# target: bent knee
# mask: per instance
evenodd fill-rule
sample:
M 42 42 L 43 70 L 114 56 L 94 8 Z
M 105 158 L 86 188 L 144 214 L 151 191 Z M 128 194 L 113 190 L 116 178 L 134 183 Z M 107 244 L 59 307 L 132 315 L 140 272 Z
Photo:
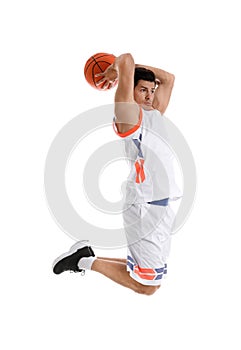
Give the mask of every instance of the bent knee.
M 160 287 L 160 285 L 156 286 L 150 286 L 142 285 L 140 284 L 137 289 L 137 293 L 147 295 L 153 295 Z

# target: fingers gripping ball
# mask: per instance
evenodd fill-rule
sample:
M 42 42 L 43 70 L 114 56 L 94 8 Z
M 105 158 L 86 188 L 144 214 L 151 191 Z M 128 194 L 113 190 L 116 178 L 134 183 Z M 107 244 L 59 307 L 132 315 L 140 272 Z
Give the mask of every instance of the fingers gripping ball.
M 108 84 L 108 86 L 105 86 L 105 81 L 102 83 L 98 85 L 98 82 L 104 78 L 100 76 L 96 77 L 96 74 L 104 73 L 106 69 L 114 62 L 115 58 L 116 57 L 112 54 L 104 53 L 97 53 L 89 58 L 86 63 L 84 69 L 84 73 L 86 81 L 94 88 L 100 90 L 102 90 L 104 86 L 105 88 L 109 89 L 113 87 L 117 84 L 117 80 L 112 84 Z

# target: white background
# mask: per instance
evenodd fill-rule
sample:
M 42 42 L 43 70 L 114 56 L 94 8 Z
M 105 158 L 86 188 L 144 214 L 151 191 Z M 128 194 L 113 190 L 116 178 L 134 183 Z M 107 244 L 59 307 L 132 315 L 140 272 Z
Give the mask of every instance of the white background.
M 126 349 L 138 349 L 157 348 L 169 350 L 184 349 L 240 349 L 240 266 L 240 163 L 240 61 L 240 21 L 238 1 L 125 1 L 118 2 L 108 1 L 10 1 L 1 2 L 0 13 L 1 55 L 0 75 L 1 93 L 1 195 L 1 344 L 1 349 Z M 137 63 L 160 67 L 175 74 L 176 80 L 171 101 L 166 114 L 180 129 L 188 142 L 195 158 L 198 176 L 198 192 L 191 216 L 180 232 L 174 237 L 169 264 L 169 275 L 162 288 L 151 297 L 136 294 L 93 272 L 87 273 L 85 277 L 74 274 L 53 275 L 51 268 L 53 259 L 66 250 L 73 242 L 55 223 L 46 205 L 43 181 L 45 159 L 51 143 L 57 133 L 68 121 L 89 108 L 112 102 L 114 92 L 98 92 L 87 85 L 83 77 L 83 66 L 89 56 L 99 51 L 117 54 L 131 51 Z M 124 251 L 96 251 L 111 256 L 123 256 Z

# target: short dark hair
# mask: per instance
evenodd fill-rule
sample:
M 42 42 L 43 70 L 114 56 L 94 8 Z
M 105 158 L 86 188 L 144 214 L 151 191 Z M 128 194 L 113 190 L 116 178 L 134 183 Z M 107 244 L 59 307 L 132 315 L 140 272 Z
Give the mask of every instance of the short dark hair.
M 143 80 L 153 82 L 156 84 L 155 75 L 152 71 L 143 67 L 137 67 L 136 69 L 135 67 L 134 80 L 134 87 L 136 87 L 138 83 L 139 80 Z

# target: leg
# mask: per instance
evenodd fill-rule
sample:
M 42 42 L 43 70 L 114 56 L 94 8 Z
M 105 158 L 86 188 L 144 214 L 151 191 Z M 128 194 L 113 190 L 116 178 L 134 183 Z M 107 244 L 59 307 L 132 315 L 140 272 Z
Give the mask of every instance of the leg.
M 127 260 L 122 258 L 118 258 L 102 257 L 98 257 L 98 259 L 109 261 L 122 263 L 126 265 L 127 261 Z
M 95 258 L 93 250 L 88 245 L 87 247 L 86 242 L 80 241 L 73 245 L 70 250 L 59 257 L 55 260 L 53 268 L 53 272 L 56 274 L 60 274 L 66 271 L 82 272 L 83 270 L 88 269 L 98 272 L 115 282 L 125 287 L 129 288 L 138 293 L 149 295 L 152 295 L 160 286 L 149 286 L 141 284 L 131 277 L 126 269 L 126 259 L 112 258 Z
M 157 289 L 161 286 L 150 286 L 144 285 L 136 281 L 132 278 L 130 276 L 127 270 L 126 269 L 126 264 L 123 264 L 123 262 L 112 261 L 104 260 L 97 258 L 93 263 L 91 270 L 92 268 L 92 270 L 100 273 L 115 282 L 125 287 L 129 288 L 138 293 L 143 294 L 150 295 L 154 294 Z

